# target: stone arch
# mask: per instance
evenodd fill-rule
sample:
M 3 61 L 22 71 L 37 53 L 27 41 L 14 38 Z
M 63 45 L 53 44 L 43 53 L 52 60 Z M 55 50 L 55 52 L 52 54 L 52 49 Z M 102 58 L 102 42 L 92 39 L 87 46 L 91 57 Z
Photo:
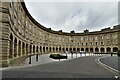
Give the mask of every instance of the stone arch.
M 101 53 L 104 53 L 105 51 L 105 49 L 103 47 L 100 49 Z
M 68 48 L 66 48 L 66 51 L 68 51 Z
M 93 53 L 94 52 L 93 48 L 90 48 L 90 52 Z
M 14 41 L 14 57 L 17 57 L 17 48 L 18 50 L 17 45 L 17 38 L 15 38 Z
M 84 51 L 84 48 L 81 48 L 81 51 Z
M 89 52 L 89 48 L 86 48 L 85 51 L 88 52 Z
M 18 46 L 18 56 L 21 56 L 21 41 L 19 39 Z
M 10 36 L 10 40 L 9 51 L 9 57 L 10 59 L 13 58 L 13 36 L 11 32 Z
M 99 48 L 96 47 L 95 50 L 96 54 L 97 53 L 99 52 Z
M 56 47 L 56 52 L 58 52 L 58 47 Z
M 70 48 L 70 51 L 72 51 L 72 48 Z
M 50 48 L 50 53 L 51 51 L 51 46 Z
M 45 53 L 45 47 L 43 47 L 43 53 Z
M 110 53 L 111 52 L 111 48 L 109 47 L 106 48 L 107 53 Z
M 73 51 L 76 51 L 76 48 L 73 48 Z
M 30 55 L 32 52 L 32 45 L 30 43 Z
M 77 52 L 80 52 L 80 48 L 77 48 Z
M 53 46 L 53 52 L 55 52 L 55 48 Z
M 39 51 L 38 50 L 38 46 L 36 46 L 36 50 L 37 54 Z
M 48 52 L 48 47 L 46 47 L 46 52 Z
M 42 47 L 40 45 L 40 52 L 42 52 Z
M 63 48 L 63 51 L 65 51 L 65 48 Z
M 26 54 L 25 53 L 25 43 L 23 41 L 22 46 L 22 55 Z
M 118 48 L 117 47 L 113 47 L 113 52 L 118 52 Z
M 33 47 L 33 53 L 35 53 L 35 44 Z
M 28 49 L 28 44 L 26 44 L 26 52 L 27 56 L 29 52 Z
M 59 47 L 59 51 L 61 52 L 61 47 Z

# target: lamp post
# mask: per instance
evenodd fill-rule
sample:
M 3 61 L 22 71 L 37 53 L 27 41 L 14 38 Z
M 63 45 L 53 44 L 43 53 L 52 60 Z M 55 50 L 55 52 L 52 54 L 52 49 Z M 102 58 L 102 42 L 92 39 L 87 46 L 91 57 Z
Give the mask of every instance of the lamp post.
M 31 56 L 29 56 L 29 64 L 31 64 Z
M 37 58 L 35 58 L 37 62 L 38 60 L 38 45 L 37 47 L 34 51 L 35 53 L 35 57 Z
M 38 61 L 38 54 L 36 54 L 36 61 Z

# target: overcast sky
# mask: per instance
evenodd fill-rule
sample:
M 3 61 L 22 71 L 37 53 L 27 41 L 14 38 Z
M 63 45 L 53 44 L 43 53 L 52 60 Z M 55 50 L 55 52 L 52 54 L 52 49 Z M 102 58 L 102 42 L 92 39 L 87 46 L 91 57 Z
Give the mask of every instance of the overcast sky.
M 116 2 L 113 0 L 111 0 L 115 2 L 95 2 L 96 1 L 89 2 L 85 1 L 87 2 L 78 1 L 80 2 L 74 2 L 71 0 L 68 2 L 60 2 L 50 1 L 52 2 L 45 1 L 47 2 L 40 1 L 38 2 L 37 0 L 33 2 L 32 1 L 34 0 L 25 0 L 25 3 L 28 10 L 35 20 L 42 25 L 46 27 L 56 31 L 61 30 L 63 30 L 65 32 L 70 32 L 71 30 L 75 30 L 75 32 L 83 32 L 83 30 L 88 29 L 91 31 L 101 30 L 103 28 L 111 27 L 118 24 L 118 2 Z M 70 2 L 71 1 L 73 2 Z

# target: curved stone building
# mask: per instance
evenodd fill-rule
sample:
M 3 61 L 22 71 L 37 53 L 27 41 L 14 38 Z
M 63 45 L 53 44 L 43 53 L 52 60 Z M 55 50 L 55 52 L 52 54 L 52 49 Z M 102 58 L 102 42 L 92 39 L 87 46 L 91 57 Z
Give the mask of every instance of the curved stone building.
M 94 52 L 100 53 L 98 52 L 102 53 L 117 52 L 120 48 L 120 25 L 117 25 L 112 28 L 114 29 L 107 28 L 103 29 L 100 31 L 89 32 L 89 30 L 84 30 L 84 32 L 82 33 L 76 33 L 73 31 L 72 31 L 69 33 L 62 32 L 62 30 L 58 31 L 51 30 L 51 28 L 47 28 L 38 23 L 29 13 L 26 7 L 24 2 L 20 2 L 20 0 L 19 0 L 16 2 L 12 2 L 13 0 L 8 1 L 10 2 L 0 2 L 0 45 L 0 63 L 2 63 L 1 66 L 8 66 L 12 64 L 15 64 L 14 61 L 20 62 L 23 59 L 29 56 L 29 55 L 42 54 L 54 53 L 59 52 L 57 53 L 62 53 L 65 51 L 74 51 L 78 52 L 83 51 L 90 53 L 96 53 Z

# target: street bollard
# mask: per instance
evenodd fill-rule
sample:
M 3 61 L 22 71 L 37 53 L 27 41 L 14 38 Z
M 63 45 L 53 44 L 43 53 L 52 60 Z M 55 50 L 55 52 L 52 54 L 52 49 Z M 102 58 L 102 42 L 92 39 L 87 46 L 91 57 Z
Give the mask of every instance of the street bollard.
M 31 56 L 29 56 L 29 64 L 31 64 Z
M 71 53 L 71 58 L 73 58 L 73 53 Z
M 67 52 L 66 54 L 66 60 L 67 58 Z
M 113 53 L 111 53 L 111 56 L 113 56 Z
M 38 61 L 38 54 L 36 54 L 36 61 Z

